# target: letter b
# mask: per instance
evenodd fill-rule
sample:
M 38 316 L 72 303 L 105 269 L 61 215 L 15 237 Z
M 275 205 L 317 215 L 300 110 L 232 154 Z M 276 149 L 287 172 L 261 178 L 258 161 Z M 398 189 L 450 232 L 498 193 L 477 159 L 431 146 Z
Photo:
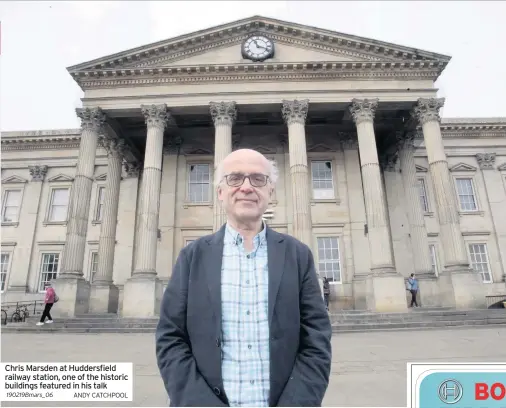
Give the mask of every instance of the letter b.
M 476 383 L 475 386 L 475 400 L 486 400 L 489 398 L 488 385 L 485 383 Z

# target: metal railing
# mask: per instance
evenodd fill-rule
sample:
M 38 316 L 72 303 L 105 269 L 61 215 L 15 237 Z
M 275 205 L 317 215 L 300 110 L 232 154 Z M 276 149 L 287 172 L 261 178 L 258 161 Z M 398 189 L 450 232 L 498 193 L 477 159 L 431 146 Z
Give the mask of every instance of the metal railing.
M 14 323 L 25 322 L 27 318 L 31 315 L 36 316 L 38 311 L 40 314 L 44 306 L 44 301 L 37 300 L 39 301 L 28 301 L 10 302 L 6 302 L 1 304 L 1 325 L 5 325 L 9 322 Z

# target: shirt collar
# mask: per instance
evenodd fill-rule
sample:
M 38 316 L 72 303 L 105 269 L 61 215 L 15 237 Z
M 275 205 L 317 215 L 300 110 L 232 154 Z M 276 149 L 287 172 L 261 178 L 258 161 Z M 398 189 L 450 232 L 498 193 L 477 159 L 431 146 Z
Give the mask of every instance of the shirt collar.
M 227 222 L 226 227 L 225 241 L 229 243 L 236 244 L 242 244 L 244 239 L 242 235 L 238 232 Z M 266 241 L 266 226 L 265 221 L 262 221 L 262 230 L 254 237 L 253 242 L 255 246 L 262 244 Z

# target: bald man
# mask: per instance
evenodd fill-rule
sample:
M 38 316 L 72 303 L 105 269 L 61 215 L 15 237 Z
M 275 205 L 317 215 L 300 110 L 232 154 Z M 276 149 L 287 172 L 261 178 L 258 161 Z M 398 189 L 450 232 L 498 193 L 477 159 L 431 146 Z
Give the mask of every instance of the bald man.
M 216 170 L 216 187 L 219 200 L 227 215 L 227 221 L 218 232 L 198 239 L 181 250 L 162 301 L 159 322 L 156 334 L 156 353 L 159 369 L 172 406 L 213 406 L 217 407 L 268 406 L 320 406 L 328 386 L 331 364 L 331 326 L 319 286 L 312 253 L 308 247 L 291 236 L 275 232 L 264 223 L 262 218 L 275 187 L 278 176 L 276 166 L 257 151 L 245 149 L 235 151 L 226 157 Z

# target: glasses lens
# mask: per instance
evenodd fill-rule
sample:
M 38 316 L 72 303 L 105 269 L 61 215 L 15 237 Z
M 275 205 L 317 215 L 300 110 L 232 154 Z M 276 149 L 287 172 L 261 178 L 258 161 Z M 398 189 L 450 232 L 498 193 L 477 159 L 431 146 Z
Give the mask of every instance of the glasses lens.
M 261 174 L 251 174 L 250 177 L 250 181 L 253 187 L 264 187 L 267 181 L 267 177 L 265 175 Z
M 240 174 L 232 174 L 228 176 L 227 177 L 227 183 L 231 186 L 237 186 L 242 185 L 242 184 L 244 180 L 244 175 Z

